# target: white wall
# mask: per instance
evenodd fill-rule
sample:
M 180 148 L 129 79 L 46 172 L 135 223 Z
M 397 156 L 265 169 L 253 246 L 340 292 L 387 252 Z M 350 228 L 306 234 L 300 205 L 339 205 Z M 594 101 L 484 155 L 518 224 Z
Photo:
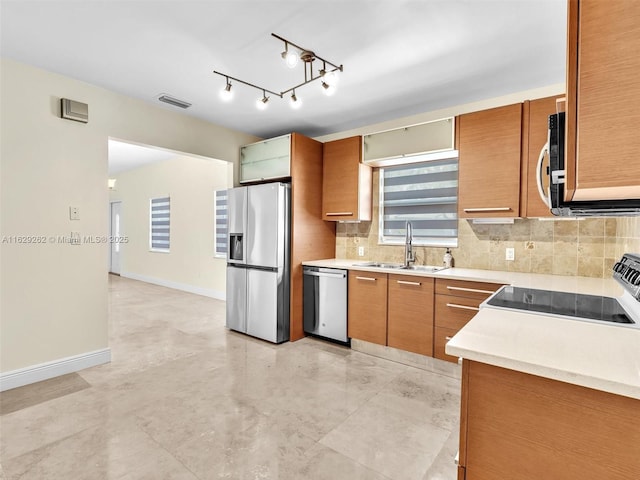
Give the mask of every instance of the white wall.
M 122 244 L 121 263 L 122 276 L 139 279 L 221 299 L 225 298 L 226 259 L 214 258 L 214 191 L 229 188 L 233 183 L 233 165 L 219 160 L 196 158 L 188 156 L 177 156 L 168 160 L 122 173 L 116 176 L 116 189 L 111 192 L 111 200 L 122 200 L 121 234 L 127 236 L 127 243 Z M 170 253 L 151 252 L 149 248 L 149 199 L 169 195 L 171 199 L 170 214 Z
M 237 163 L 239 146 L 259 140 L 252 136 L 224 128 L 94 86 L 3 58 L 0 67 L 0 233 L 4 242 L 0 244 L 0 372 L 7 372 L 107 348 L 108 344 L 107 308 L 107 266 L 108 246 L 104 244 L 69 245 L 56 243 L 49 238 L 76 231 L 84 235 L 108 235 L 107 140 L 111 137 Z M 88 103 L 90 120 L 86 125 L 59 118 L 59 100 L 61 96 Z M 42 237 L 47 243 L 34 245 L 7 243 L 7 239 L 17 235 Z M 80 207 L 80 221 L 69 221 L 69 206 Z

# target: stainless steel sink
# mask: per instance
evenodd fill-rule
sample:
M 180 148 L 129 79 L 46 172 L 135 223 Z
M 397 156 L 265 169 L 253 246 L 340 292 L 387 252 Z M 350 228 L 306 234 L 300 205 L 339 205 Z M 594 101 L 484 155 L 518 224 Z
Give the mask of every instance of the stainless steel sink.
M 411 265 L 413 266 L 404 267 L 403 265 L 402 269 L 417 271 L 430 273 L 434 273 L 445 269 L 448 267 L 440 266 L 433 266 L 415 265 Z
M 367 262 L 363 263 L 356 263 L 352 266 L 369 267 L 382 268 L 386 269 L 403 270 L 408 270 L 420 272 L 433 273 L 440 271 L 445 269 L 447 267 L 439 266 L 418 265 L 404 266 L 403 264 L 393 263 L 371 262 Z
M 353 266 L 372 267 L 380 268 L 399 269 L 403 269 L 405 265 L 395 263 L 391 263 L 371 262 L 367 262 L 363 263 L 359 263 L 353 264 Z

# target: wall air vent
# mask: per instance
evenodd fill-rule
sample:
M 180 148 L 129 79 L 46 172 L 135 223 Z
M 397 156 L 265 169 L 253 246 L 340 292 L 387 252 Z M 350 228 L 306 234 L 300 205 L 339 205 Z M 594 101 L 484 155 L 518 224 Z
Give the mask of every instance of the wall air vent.
M 88 104 L 83 103 L 65 98 L 61 98 L 61 118 L 80 122 L 84 123 L 88 123 Z
M 158 100 L 165 103 L 181 108 L 185 109 L 190 107 L 192 104 L 183 100 L 181 100 L 166 94 L 161 94 L 158 96 Z

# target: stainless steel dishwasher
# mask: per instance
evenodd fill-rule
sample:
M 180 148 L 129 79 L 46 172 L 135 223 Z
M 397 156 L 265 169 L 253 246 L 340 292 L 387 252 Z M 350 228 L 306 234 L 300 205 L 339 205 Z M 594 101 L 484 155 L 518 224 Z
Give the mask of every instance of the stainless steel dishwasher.
M 303 266 L 303 319 L 304 329 L 306 333 L 346 344 L 350 344 L 347 335 L 347 270 L 319 267 Z

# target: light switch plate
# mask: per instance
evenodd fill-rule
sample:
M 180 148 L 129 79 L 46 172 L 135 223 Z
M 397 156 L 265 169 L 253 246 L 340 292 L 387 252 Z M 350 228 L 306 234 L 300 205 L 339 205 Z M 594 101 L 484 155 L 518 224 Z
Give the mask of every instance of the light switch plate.
M 79 208 L 77 207 L 69 207 L 69 212 L 70 220 L 80 220 L 79 213 Z
M 514 261 L 515 259 L 515 249 L 510 247 L 508 248 L 506 248 L 506 250 L 505 259 L 508 261 Z

